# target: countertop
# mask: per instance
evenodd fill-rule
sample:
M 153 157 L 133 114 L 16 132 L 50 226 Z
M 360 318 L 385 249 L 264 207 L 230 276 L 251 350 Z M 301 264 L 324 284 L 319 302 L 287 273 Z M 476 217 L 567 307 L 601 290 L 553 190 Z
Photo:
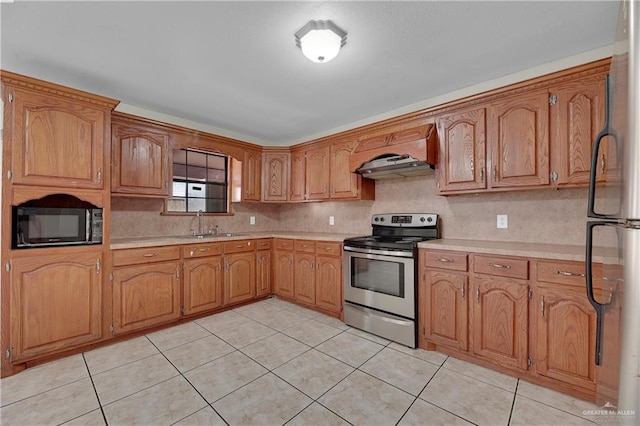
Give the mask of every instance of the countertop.
M 179 245 L 220 242 L 248 239 L 271 238 L 302 239 L 306 239 L 320 241 L 330 241 L 341 242 L 346 238 L 360 236 L 360 234 L 329 233 L 309 232 L 273 231 L 275 232 L 248 232 L 232 233 L 232 236 L 220 236 L 200 238 L 182 235 L 174 236 L 139 237 L 111 239 L 110 248 L 114 250 L 121 249 L 172 245 Z
M 579 261 L 583 262 L 585 259 L 585 246 L 529 243 L 511 242 L 470 240 L 452 239 L 438 239 L 419 243 L 417 247 L 427 249 L 448 250 L 472 253 L 477 253 L 534 258 L 573 261 Z M 594 254 L 594 261 L 601 262 L 606 258 L 615 257 L 614 253 L 608 252 L 596 251 Z

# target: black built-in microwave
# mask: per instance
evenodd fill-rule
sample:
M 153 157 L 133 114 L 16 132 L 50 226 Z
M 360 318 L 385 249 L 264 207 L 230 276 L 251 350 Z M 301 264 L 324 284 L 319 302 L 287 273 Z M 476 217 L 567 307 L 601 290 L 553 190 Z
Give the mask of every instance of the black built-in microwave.
M 103 210 L 99 208 L 63 208 L 41 207 L 25 207 L 13 206 L 12 211 L 12 248 L 17 249 L 40 247 L 97 244 L 101 244 L 103 235 Z

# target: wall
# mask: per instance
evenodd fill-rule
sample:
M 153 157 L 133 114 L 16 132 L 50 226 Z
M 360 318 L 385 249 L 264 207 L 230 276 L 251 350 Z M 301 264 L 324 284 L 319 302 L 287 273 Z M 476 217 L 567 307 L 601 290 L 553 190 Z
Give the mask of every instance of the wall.
M 112 229 L 111 238 L 119 238 L 149 236 L 164 236 L 187 235 L 193 229 L 198 230 L 198 221 L 195 215 L 161 215 L 164 200 L 154 199 L 116 197 L 112 199 Z M 271 231 L 280 229 L 279 218 L 279 206 L 270 204 L 235 203 L 231 205 L 234 216 L 204 216 L 205 231 L 211 229 L 218 225 L 221 232 L 252 232 Z M 251 215 L 256 217 L 256 225 L 249 225 Z
M 292 231 L 334 232 L 365 235 L 371 233 L 370 220 L 373 213 L 410 212 L 438 213 L 441 217 L 442 238 L 471 239 L 579 245 L 584 245 L 587 197 L 587 188 L 556 190 L 552 189 L 452 196 L 446 197 L 435 195 L 434 175 L 376 182 L 376 201 L 324 202 L 296 204 L 266 204 L 244 203 L 233 204 L 234 216 L 205 216 L 206 229 L 218 225 L 225 232 L 249 232 L 283 230 Z M 195 216 L 161 216 L 162 200 L 144 199 L 113 198 L 112 203 L 112 238 L 143 236 L 183 235 L 198 227 Z M 509 229 L 496 229 L 496 214 L 508 214 Z M 249 216 L 256 216 L 256 225 L 249 226 Z M 335 216 L 335 226 L 329 226 L 329 215 Z
M 371 233 L 370 222 L 371 215 L 377 213 L 408 212 L 419 212 L 438 213 L 441 217 L 442 238 L 470 239 L 580 245 L 584 245 L 587 202 L 587 188 L 557 190 L 551 189 L 451 196 L 446 197 L 435 195 L 434 175 L 376 182 L 376 201 L 312 203 L 301 205 L 284 205 L 280 214 L 280 224 L 292 230 L 315 230 L 319 232 L 343 232 L 365 235 Z M 496 214 L 508 214 L 509 229 L 496 229 Z M 328 226 L 330 214 L 335 216 L 335 226 Z

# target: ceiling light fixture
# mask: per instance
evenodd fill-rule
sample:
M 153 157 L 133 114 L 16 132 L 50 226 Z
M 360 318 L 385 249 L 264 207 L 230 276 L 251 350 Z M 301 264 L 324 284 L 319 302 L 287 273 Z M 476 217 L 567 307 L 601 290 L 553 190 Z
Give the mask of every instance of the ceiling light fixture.
M 301 48 L 303 54 L 310 60 L 317 63 L 325 63 L 330 61 L 338 55 L 340 48 L 346 44 L 346 40 L 347 32 L 338 27 L 331 20 L 320 20 L 309 22 L 294 34 L 297 46 Z

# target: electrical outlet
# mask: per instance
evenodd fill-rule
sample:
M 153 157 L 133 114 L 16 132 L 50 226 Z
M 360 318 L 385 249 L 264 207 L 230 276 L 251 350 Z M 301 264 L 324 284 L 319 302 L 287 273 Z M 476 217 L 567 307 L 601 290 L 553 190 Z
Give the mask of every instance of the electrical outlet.
M 508 215 L 500 214 L 498 215 L 497 216 L 497 228 L 500 229 L 507 229 L 508 227 Z
M 330 226 L 334 226 L 335 224 L 335 220 L 334 216 L 329 216 L 329 224 Z
M 250 216 L 250 225 L 254 225 L 256 224 L 256 220 L 255 216 Z

